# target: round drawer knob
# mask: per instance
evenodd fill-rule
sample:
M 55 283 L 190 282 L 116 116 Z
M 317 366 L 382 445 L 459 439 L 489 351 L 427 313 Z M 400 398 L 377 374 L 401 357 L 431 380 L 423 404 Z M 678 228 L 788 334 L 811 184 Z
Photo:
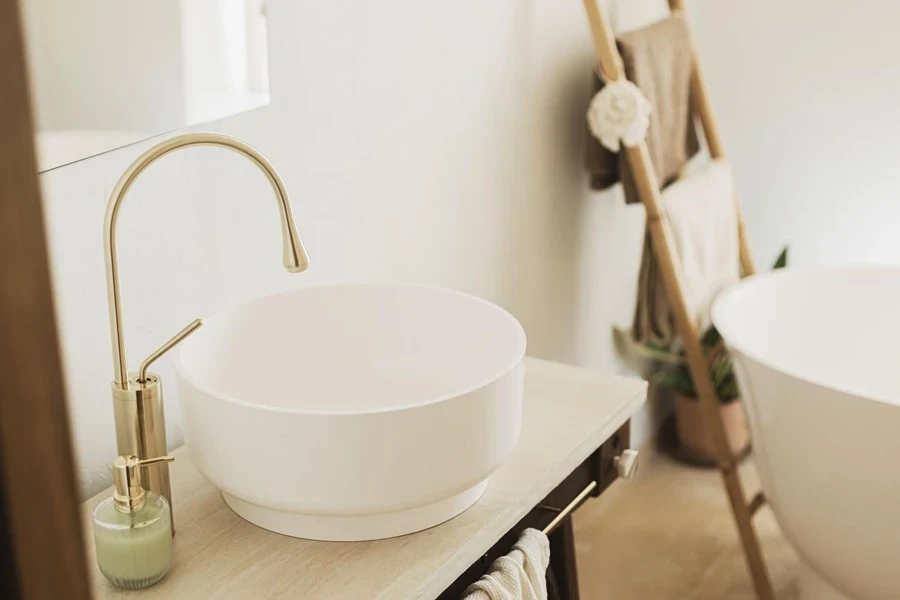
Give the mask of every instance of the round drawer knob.
M 619 476 L 624 479 L 631 479 L 635 474 L 639 465 L 639 454 L 638 450 L 628 449 L 623 451 L 620 455 L 614 458 L 614 465 L 617 470 Z

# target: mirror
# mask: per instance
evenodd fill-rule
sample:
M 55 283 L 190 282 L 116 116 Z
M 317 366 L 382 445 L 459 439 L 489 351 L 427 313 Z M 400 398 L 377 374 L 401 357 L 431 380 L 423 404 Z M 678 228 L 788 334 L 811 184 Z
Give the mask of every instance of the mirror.
M 266 11 L 265 0 L 22 0 L 35 120 L 39 171 L 44 171 L 183 127 L 211 121 L 267 104 L 269 100 Z

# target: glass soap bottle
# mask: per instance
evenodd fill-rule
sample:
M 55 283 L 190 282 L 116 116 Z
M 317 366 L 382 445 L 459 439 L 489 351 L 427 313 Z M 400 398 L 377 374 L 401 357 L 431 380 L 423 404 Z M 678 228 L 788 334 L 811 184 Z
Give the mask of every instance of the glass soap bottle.
M 140 460 L 134 455 L 117 457 L 112 464 L 115 489 L 113 496 L 100 503 L 93 512 L 93 531 L 98 565 L 103 575 L 116 586 L 131 589 L 145 588 L 158 582 L 168 573 L 172 560 L 172 532 L 169 505 L 165 498 L 151 491 L 143 490 L 141 483 L 141 467 L 174 460 L 171 456 Z

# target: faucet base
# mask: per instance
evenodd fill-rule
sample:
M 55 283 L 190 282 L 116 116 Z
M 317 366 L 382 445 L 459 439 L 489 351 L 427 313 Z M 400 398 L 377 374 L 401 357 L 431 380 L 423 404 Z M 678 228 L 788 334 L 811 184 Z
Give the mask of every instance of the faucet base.
M 161 378 L 156 374 L 148 373 L 144 382 L 139 383 L 137 374 L 132 374 L 126 384 L 112 383 L 112 390 L 118 454 L 124 456 L 135 455 L 141 460 L 167 455 L 167 444 Z M 168 465 L 164 464 L 152 468 L 141 467 L 142 487 L 166 498 L 172 511 L 172 499 Z M 174 519 L 172 531 L 174 535 Z

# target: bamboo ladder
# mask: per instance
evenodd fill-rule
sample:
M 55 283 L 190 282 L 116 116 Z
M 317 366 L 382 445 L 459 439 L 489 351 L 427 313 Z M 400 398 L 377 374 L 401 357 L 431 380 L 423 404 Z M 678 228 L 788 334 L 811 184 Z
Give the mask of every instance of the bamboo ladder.
M 638 145 L 622 149 L 634 174 L 639 196 L 646 209 L 652 247 L 659 265 L 665 289 L 674 313 L 677 328 L 682 337 L 689 368 L 696 387 L 705 425 L 712 435 L 718 464 L 732 509 L 757 596 L 761 600 L 776 600 L 751 517 L 767 502 L 761 491 L 747 504 L 735 459 L 730 450 L 710 374 L 708 362 L 703 352 L 697 327 L 689 315 L 674 257 L 674 243 L 664 213 L 659 187 L 646 145 L 643 141 Z M 611 30 L 595 0 L 583 0 L 591 27 L 597 64 L 607 80 L 614 81 L 625 78 L 621 59 Z M 711 158 L 724 158 L 725 154 L 695 49 L 693 59 L 692 93 L 696 111 L 701 120 Z M 738 204 L 738 220 L 741 270 L 746 277 L 755 272 L 742 218 L 739 199 L 735 191 L 735 200 Z M 683 12 L 683 0 L 668 0 L 672 13 Z

